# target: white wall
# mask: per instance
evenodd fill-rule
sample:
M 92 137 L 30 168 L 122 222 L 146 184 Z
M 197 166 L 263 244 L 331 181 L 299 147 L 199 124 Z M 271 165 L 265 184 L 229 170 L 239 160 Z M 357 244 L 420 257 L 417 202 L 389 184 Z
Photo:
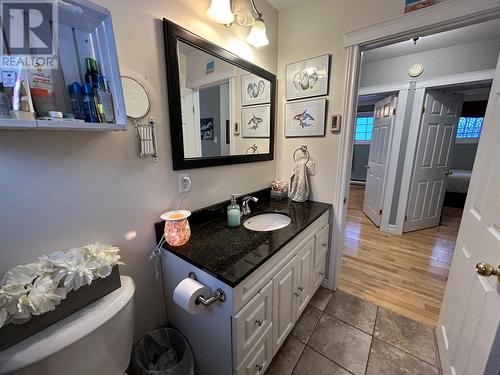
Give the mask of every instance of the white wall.
M 294 150 L 302 144 L 308 145 L 312 158 L 316 160 L 318 169 L 317 174 L 311 178 L 312 198 L 316 200 L 331 202 L 336 210 L 339 203 L 333 201 L 336 191 L 338 165 L 340 146 L 340 134 L 334 134 L 327 130 L 326 137 L 312 138 L 284 138 L 283 114 L 285 99 L 285 64 L 327 53 L 332 53 L 332 64 L 328 110 L 327 128 L 333 113 L 342 113 L 346 67 L 346 55 L 344 47 L 344 33 L 362 27 L 395 17 L 403 13 L 403 0 L 308 0 L 297 4 L 280 13 L 278 68 L 279 73 L 278 108 L 279 119 L 277 131 L 278 165 L 278 176 L 283 179 L 289 179 L 293 165 L 292 155 Z
M 135 132 L 103 133 L 3 131 L 0 136 L 0 275 L 15 265 L 32 261 L 41 255 L 98 240 L 120 246 L 126 265 L 121 269 L 123 274 L 131 275 L 136 280 L 136 336 L 166 322 L 161 281 L 153 281 L 153 265 L 148 259 L 154 240 L 153 225 L 161 213 L 174 207 L 178 197 L 178 179 L 172 168 L 171 159 L 162 18 L 167 18 L 276 74 L 278 13 L 264 0 L 257 1 L 265 16 L 271 46 L 258 50 L 252 48 L 243 41 L 248 29 L 237 27 L 228 28 L 208 22 L 205 15 L 209 0 L 95 0 L 112 11 L 119 60 L 122 73 L 136 77 L 146 85 L 152 100 L 151 116 L 157 120 L 160 160 L 155 163 L 137 158 Z M 275 174 L 276 162 L 269 162 L 201 169 L 189 171 L 193 181 L 192 192 L 183 205 L 188 209 L 195 209 L 229 198 L 231 193 L 247 192 L 268 186 Z M 131 231 L 136 232 L 135 238 L 128 240 L 124 237 Z
M 424 71 L 421 76 L 414 80 L 419 80 L 429 78 L 489 69 L 495 69 L 500 49 L 500 38 L 492 39 L 480 40 L 468 43 L 406 55 L 388 59 L 376 61 L 362 65 L 361 72 L 360 87 L 372 86 L 394 82 L 410 81 L 412 79 L 408 75 L 408 70 L 410 66 L 416 63 L 421 63 L 424 67 Z

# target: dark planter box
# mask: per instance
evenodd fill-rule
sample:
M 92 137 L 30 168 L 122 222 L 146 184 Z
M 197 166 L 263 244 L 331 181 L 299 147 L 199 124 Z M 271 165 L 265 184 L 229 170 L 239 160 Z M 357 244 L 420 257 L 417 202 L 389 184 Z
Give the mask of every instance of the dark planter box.
M 110 275 L 105 278 L 100 278 L 92 281 L 91 285 L 82 287 L 76 291 L 71 291 L 67 296 L 54 310 L 38 316 L 34 316 L 27 322 L 23 324 L 8 324 L 0 328 L 0 352 L 27 338 L 49 326 L 61 320 L 115 290 L 121 287 L 120 276 L 118 266 L 114 266 Z

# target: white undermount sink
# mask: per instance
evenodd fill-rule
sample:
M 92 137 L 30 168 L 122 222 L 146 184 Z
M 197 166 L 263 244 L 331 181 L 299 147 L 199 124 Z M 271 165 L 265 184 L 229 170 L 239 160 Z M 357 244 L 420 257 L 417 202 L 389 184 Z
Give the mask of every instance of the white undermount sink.
M 245 228 L 254 231 L 271 231 L 283 228 L 287 226 L 291 223 L 291 219 L 286 215 L 278 213 L 264 213 L 262 214 L 256 215 L 245 220 L 243 224 Z

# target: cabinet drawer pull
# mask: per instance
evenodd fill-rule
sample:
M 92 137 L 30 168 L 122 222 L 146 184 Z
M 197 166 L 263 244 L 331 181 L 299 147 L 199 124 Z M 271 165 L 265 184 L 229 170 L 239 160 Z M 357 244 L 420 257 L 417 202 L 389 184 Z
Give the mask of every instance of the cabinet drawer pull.
M 255 323 L 257 326 L 261 327 L 263 323 L 263 320 L 256 320 Z
M 294 291 L 294 295 L 295 297 L 299 297 L 300 296 L 299 293 L 295 292 Z
M 323 247 L 327 247 L 327 244 L 326 243 L 322 243 L 321 246 Z
M 302 292 L 303 291 L 303 287 L 299 287 L 297 288 L 299 292 Z
M 257 363 L 256 368 L 258 371 L 259 372 L 261 372 L 263 368 L 263 365 L 262 364 L 258 364 Z

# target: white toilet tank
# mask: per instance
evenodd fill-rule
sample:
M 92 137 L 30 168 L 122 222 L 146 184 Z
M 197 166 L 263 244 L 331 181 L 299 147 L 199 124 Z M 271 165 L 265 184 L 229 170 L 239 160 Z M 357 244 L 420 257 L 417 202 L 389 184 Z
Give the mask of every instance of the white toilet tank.
M 23 341 L 5 350 L 0 352 L 0 374 L 33 375 L 123 375 L 128 367 L 133 342 L 134 318 L 134 303 L 133 298 L 135 287 L 133 280 L 126 276 L 121 276 L 122 287 L 51 326 Z

